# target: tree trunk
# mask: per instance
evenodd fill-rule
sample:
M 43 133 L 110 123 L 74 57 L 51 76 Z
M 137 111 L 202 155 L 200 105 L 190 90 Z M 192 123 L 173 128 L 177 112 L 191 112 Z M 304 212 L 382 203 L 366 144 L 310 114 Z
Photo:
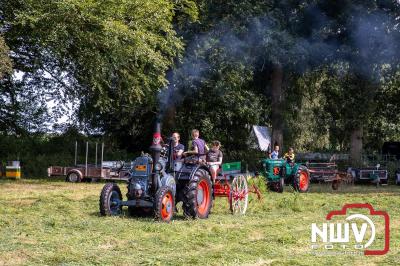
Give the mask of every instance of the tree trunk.
M 362 160 L 362 156 L 363 140 L 362 142 L 363 136 L 363 128 L 364 127 L 361 126 L 354 128 L 352 132 L 351 131 L 350 142 L 350 161 L 353 166 L 357 166 L 361 165 Z
M 280 146 L 283 151 L 283 114 L 282 116 L 283 110 L 283 106 L 284 99 L 282 87 L 283 75 L 283 70 L 282 65 L 278 64 L 274 64 L 272 72 L 272 86 L 271 96 L 272 100 L 271 105 L 272 110 L 271 111 L 272 136 L 271 146 L 276 144 Z

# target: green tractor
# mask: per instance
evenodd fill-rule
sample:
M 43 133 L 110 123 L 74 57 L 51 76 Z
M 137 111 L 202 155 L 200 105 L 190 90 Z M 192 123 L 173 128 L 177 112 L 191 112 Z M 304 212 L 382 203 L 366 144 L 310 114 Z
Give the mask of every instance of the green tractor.
M 308 191 L 310 182 L 310 174 L 306 166 L 294 163 L 289 163 L 283 159 L 265 159 L 261 161 L 263 166 L 262 175 L 266 178 L 268 187 L 270 190 L 282 193 L 283 191 L 284 184 L 288 185 L 291 184 L 296 191 L 303 193 Z

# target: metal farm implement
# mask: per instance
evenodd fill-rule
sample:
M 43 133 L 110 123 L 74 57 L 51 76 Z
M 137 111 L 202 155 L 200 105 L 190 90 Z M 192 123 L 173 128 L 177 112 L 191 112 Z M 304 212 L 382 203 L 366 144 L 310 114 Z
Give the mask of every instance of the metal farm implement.
M 355 183 L 371 183 L 377 185 L 387 185 L 388 183 L 388 171 L 386 168 L 380 169 L 380 164 L 378 164 L 374 167 L 353 168 L 349 168 L 348 170 L 351 174 L 353 178 Z
M 324 182 L 325 183 L 332 183 L 331 185 L 333 190 L 337 190 L 342 182 L 347 183 L 352 182 L 352 176 L 346 173 L 338 171 L 336 163 L 324 163 L 308 162 L 304 165 L 306 165 L 308 169 L 310 174 L 310 178 L 311 182 L 320 183 Z
M 232 162 L 223 164 L 222 165 L 222 171 L 216 178 L 214 185 L 214 197 L 227 197 L 229 202 L 230 210 L 233 214 L 245 214 L 247 209 L 248 201 L 248 193 L 255 193 L 258 199 L 261 200 L 261 193 L 258 187 L 253 184 L 249 187 L 247 180 L 245 176 L 241 171 L 241 162 Z

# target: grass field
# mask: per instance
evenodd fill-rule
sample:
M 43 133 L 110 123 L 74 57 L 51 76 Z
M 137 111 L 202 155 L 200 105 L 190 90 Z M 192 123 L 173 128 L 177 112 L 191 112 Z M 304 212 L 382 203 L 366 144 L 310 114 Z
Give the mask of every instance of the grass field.
M 112 217 L 99 217 L 98 212 L 98 199 L 103 183 L 92 184 L 88 183 L 72 184 L 61 181 L 31 180 L 14 181 L 0 180 L 0 265 L 183 265 L 200 264 L 223 265 L 398 265 L 400 260 L 400 207 L 400 187 L 392 186 L 376 188 L 372 186 L 343 186 L 336 192 L 332 192 L 329 186 L 314 184 L 308 194 L 293 193 L 288 186 L 283 194 L 273 193 L 265 193 L 262 203 L 252 199 L 246 216 L 233 216 L 229 213 L 227 200 L 219 197 L 208 220 L 185 220 L 180 211 L 173 222 L 166 224 L 155 222 L 150 218 Z M 310 253 L 310 228 L 312 222 L 323 222 L 327 212 L 341 208 L 344 203 L 367 203 L 371 203 L 376 209 L 388 211 L 391 219 L 391 235 L 390 252 L 383 256 L 337 255 L 316 255 Z M 124 195 L 126 192 L 125 184 L 120 184 Z

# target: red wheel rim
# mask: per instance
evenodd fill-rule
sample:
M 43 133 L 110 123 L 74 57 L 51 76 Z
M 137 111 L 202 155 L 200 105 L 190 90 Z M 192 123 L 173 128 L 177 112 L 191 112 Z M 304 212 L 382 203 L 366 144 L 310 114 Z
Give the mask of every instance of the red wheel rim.
M 173 210 L 173 204 L 172 195 L 169 191 L 168 193 L 166 193 L 162 199 L 162 201 L 161 216 L 162 220 L 168 220 L 171 218 Z
M 299 181 L 299 187 L 301 191 L 303 191 L 307 189 L 308 185 L 308 173 L 304 172 L 306 171 L 302 171 L 300 172 Z
M 207 211 L 208 207 L 210 203 L 210 189 L 208 183 L 204 180 L 203 180 L 198 184 L 197 191 L 197 195 L 198 213 L 201 215 L 205 215 Z

